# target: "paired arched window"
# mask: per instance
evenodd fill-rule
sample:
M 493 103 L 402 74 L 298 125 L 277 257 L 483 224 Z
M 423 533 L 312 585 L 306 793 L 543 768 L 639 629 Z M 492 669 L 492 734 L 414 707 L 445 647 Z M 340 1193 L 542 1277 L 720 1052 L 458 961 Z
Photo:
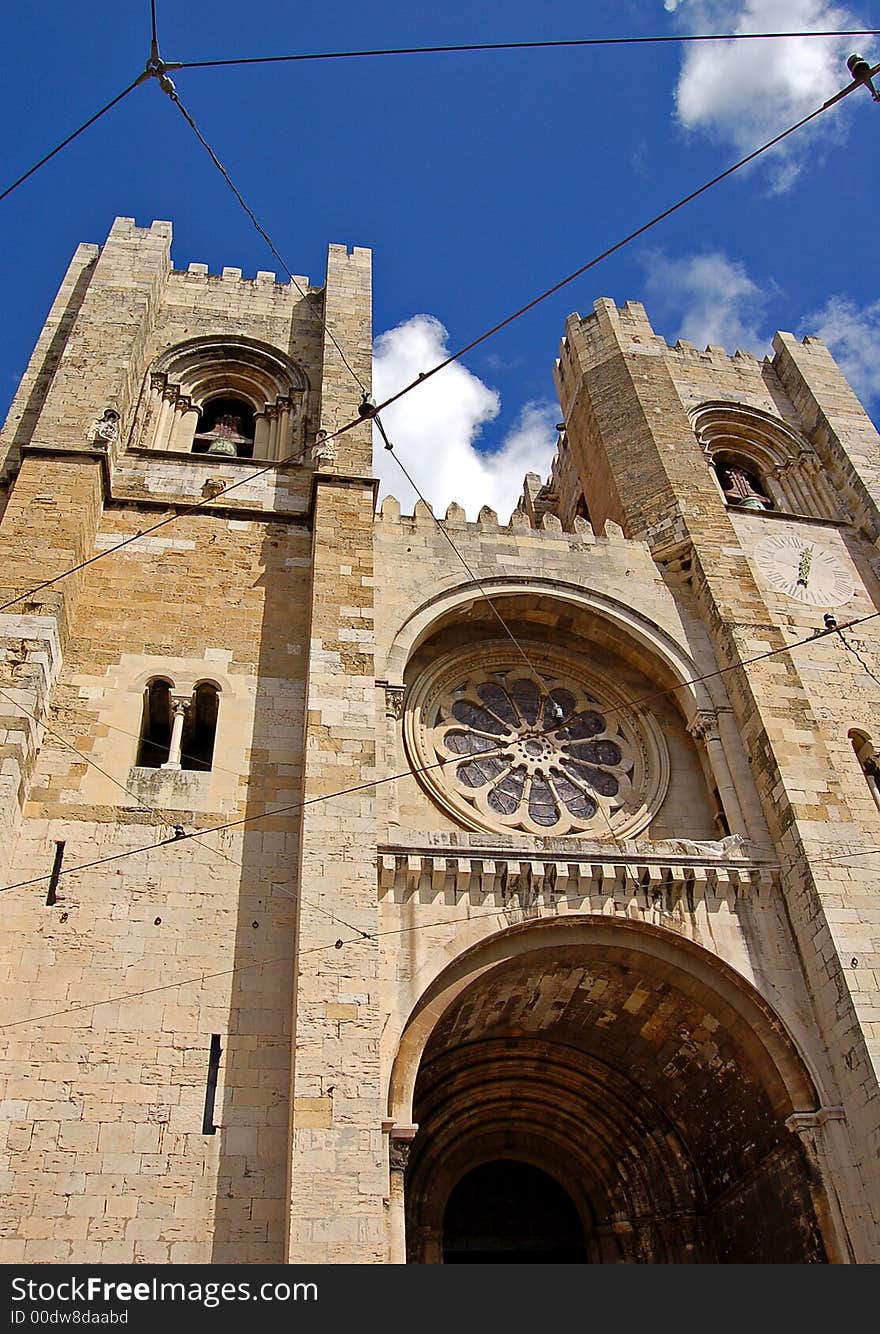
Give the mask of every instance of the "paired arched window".
M 219 705 L 219 688 L 211 682 L 200 682 L 190 694 L 176 692 L 172 682 L 164 678 L 153 678 L 145 688 L 137 761 L 139 767 L 162 769 L 207 771 L 211 769 L 214 749 Z
M 135 446 L 174 452 L 276 460 L 303 447 L 308 411 L 308 381 L 302 368 L 279 350 L 247 338 L 207 337 L 176 346 L 156 359 L 150 371 L 133 438 Z

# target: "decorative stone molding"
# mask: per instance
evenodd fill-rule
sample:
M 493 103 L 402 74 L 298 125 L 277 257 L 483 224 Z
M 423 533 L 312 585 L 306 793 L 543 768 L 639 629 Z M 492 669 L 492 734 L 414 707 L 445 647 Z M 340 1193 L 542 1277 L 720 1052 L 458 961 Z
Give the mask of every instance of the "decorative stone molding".
M 92 442 L 100 448 L 109 448 L 118 438 L 120 414 L 114 409 L 108 407 L 104 412 L 100 420 L 94 423 L 92 430 Z
M 696 741 L 706 741 L 720 739 L 718 720 L 717 714 L 712 711 L 700 711 L 686 729 Z
M 391 1171 L 405 1172 L 407 1167 L 412 1145 L 412 1141 L 396 1138 L 392 1135 L 389 1144 L 389 1166 Z
M 398 721 L 403 715 L 406 687 L 402 685 L 394 685 L 386 684 L 384 688 L 386 716 Z
M 149 389 L 137 411 L 130 442 L 136 447 L 182 453 L 205 452 L 194 448 L 203 415 L 211 409 L 211 404 L 224 397 L 235 399 L 253 422 L 253 436 L 246 432 L 238 456 L 278 460 L 301 450 L 309 397 L 308 379 L 303 368 L 279 349 L 250 338 L 218 335 L 194 339 L 168 349 L 157 358 L 148 374 Z
M 181 770 L 182 737 L 185 720 L 192 706 L 192 696 L 172 694 L 170 698 L 172 718 L 172 728 L 169 748 L 168 761 L 160 766 L 163 770 Z
M 693 911 L 698 902 L 708 905 L 724 900 L 733 905 L 741 897 L 760 902 L 773 892 L 778 882 L 776 865 L 735 857 L 715 856 L 598 854 L 589 849 L 576 858 L 559 853 L 537 857 L 508 850 L 471 847 L 418 850 L 388 847 L 379 850 L 377 865 L 379 896 L 403 902 L 416 898 L 427 903 L 445 895 L 479 904 L 491 899 L 501 907 L 515 902 L 520 907 L 542 902 L 551 907 L 561 900 L 583 900 L 588 911 L 603 910 L 608 901 L 634 902 L 646 910 L 658 906 L 669 910 L 680 901 Z
M 786 1128 L 802 1137 L 813 1135 L 817 1131 L 823 1129 L 826 1124 L 831 1121 L 846 1121 L 845 1109 L 841 1106 L 828 1106 L 809 1111 L 794 1112 L 785 1121 Z
M 396 1124 L 392 1117 L 382 1120 L 381 1126 L 383 1134 L 389 1134 L 389 1165 L 391 1172 L 405 1173 L 413 1141 L 418 1131 L 418 1124 Z
M 327 430 L 318 430 L 315 441 L 311 448 L 310 455 L 312 463 L 316 467 L 326 466 L 335 462 L 337 455 L 335 446 L 332 441 L 327 439 Z

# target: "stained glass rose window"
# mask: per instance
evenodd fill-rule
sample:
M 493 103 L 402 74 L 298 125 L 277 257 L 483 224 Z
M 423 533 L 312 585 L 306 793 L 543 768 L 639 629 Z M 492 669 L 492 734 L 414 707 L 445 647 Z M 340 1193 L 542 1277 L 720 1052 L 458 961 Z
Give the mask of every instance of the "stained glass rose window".
M 425 776 L 436 791 L 439 787 L 459 815 L 467 813 L 478 827 L 500 827 L 553 837 L 586 831 L 599 838 L 644 824 L 647 770 L 664 766 L 649 765 L 644 733 L 633 712 L 610 685 L 555 660 L 529 655 L 534 670 L 510 664 L 510 654 L 493 653 L 464 661 L 458 672 L 442 671 L 426 692 L 410 734 L 429 769 Z

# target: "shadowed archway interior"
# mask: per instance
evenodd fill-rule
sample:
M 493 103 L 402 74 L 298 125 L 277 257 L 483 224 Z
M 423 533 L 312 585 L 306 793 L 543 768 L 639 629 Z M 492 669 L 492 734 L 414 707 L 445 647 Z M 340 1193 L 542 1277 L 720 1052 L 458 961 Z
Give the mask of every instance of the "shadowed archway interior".
M 419 1127 L 406 1174 L 408 1262 L 461 1262 L 462 1252 L 479 1253 L 483 1262 L 529 1259 L 544 1245 L 546 1262 L 577 1260 L 564 1202 L 575 1212 L 582 1238 L 581 1263 L 824 1263 L 827 1258 L 817 1217 L 824 1205 L 797 1138 L 784 1123 L 795 1109 L 759 1038 L 721 999 L 686 973 L 637 951 L 572 948 L 534 951 L 503 962 L 466 987 L 439 1020 L 424 1051 L 416 1085 L 414 1118 Z M 551 1179 L 541 1196 L 536 1172 Z
M 443 1263 L 583 1263 L 586 1259 L 584 1233 L 576 1207 L 564 1187 L 545 1171 L 530 1164 L 512 1159 L 498 1159 L 473 1168 L 455 1186 L 446 1205 L 443 1224 Z

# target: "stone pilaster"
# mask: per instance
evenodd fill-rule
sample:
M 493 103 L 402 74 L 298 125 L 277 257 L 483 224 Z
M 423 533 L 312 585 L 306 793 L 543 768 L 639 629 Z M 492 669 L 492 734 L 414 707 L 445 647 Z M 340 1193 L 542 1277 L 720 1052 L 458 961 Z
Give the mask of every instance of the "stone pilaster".
M 295 1017 L 289 1254 L 290 1262 L 379 1263 L 387 1258 L 388 1169 L 381 1127 L 383 1105 L 379 1063 L 381 1023 L 378 988 L 375 789 L 368 785 L 375 775 L 377 727 L 374 662 L 372 529 L 373 485 L 361 479 L 321 475 L 315 485 L 310 657 L 306 699 L 298 947 L 298 997 Z

